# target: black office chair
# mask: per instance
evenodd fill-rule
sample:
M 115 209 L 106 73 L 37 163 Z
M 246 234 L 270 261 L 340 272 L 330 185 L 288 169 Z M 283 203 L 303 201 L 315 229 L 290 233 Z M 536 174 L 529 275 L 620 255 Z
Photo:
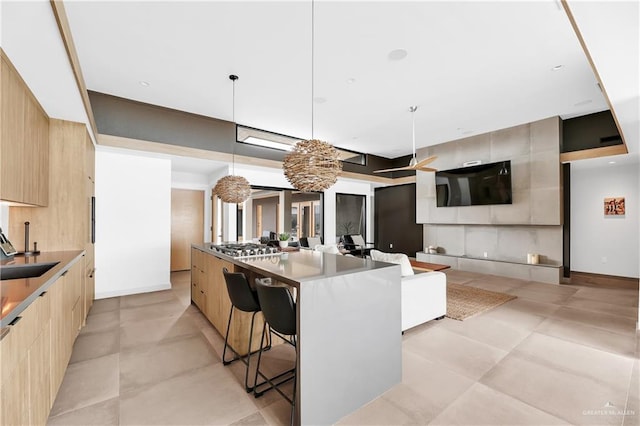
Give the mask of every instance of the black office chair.
M 287 286 L 282 284 L 277 285 L 271 284 L 271 279 L 255 279 L 257 293 L 265 320 L 261 341 L 261 350 L 263 346 L 268 327 L 272 333 L 276 335 L 295 348 L 297 353 L 296 334 L 296 304 Z M 293 369 L 280 374 L 272 378 L 265 377 L 260 371 L 260 364 L 262 351 L 260 351 L 258 357 L 258 362 L 256 372 L 256 382 L 259 373 L 271 387 L 260 392 L 256 386 L 255 395 L 257 397 L 267 390 L 274 389 L 292 405 L 291 418 L 292 424 L 295 409 L 296 389 L 296 376 L 297 364 Z M 293 394 L 291 399 L 281 390 L 277 387 L 292 379 L 294 379 Z M 273 381 L 279 379 L 288 374 L 293 372 L 293 376 L 278 382 Z
M 253 386 L 248 386 L 248 373 L 250 368 L 250 364 L 253 332 L 256 313 L 261 312 L 261 308 L 258 297 L 257 292 L 251 288 L 244 274 L 240 272 L 229 272 L 227 268 L 223 268 L 223 273 L 225 280 L 229 297 L 232 305 L 230 311 L 224 345 L 222 361 L 225 366 L 240 358 L 246 365 L 245 380 L 245 390 L 249 392 L 253 391 L 257 385 L 255 381 Z M 236 350 L 228 344 L 229 332 L 234 308 L 246 312 L 252 313 L 248 347 L 246 356 L 240 356 Z M 226 351 L 228 347 L 235 355 L 230 361 L 226 361 Z M 270 338 L 268 348 L 270 347 Z M 263 350 L 261 341 L 261 350 Z

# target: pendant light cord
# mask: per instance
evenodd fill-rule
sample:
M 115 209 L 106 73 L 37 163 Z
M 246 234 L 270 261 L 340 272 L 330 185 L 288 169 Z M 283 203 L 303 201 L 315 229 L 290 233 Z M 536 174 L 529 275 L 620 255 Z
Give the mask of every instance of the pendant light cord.
M 235 84 L 239 77 L 236 75 L 229 75 L 229 79 L 232 80 L 232 120 L 237 134 L 237 125 L 235 119 Z M 235 139 L 233 143 L 232 156 L 232 175 L 235 175 L 235 153 L 236 143 Z M 234 139 L 238 138 L 234 135 Z
M 413 106 L 409 108 L 412 113 L 412 149 L 413 147 L 412 156 L 414 160 L 416 157 L 415 135 L 415 111 L 417 110 L 417 106 Z
M 314 0 L 311 0 L 311 42 L 312 46 L 311 57 L 311 139 L 314 139 L 314 61 L 315 39 L 315 19 L 314 15 L 315 9 L 314 4 Z

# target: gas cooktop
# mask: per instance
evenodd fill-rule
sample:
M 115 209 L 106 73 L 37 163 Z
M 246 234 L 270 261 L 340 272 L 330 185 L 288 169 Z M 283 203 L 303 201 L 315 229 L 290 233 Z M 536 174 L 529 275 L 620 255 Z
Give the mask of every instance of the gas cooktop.
M 225 244 L 211 244 L 209 249 L 235 258 L 252 257 L 274 255 L 281 254 L 276 247 L 272 247 L 265 245 L 253 243 L 227 243 Z

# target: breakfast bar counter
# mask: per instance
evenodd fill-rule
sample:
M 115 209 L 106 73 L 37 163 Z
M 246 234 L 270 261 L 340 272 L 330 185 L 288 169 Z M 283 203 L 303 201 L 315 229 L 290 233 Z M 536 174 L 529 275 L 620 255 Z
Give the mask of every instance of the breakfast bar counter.
M 377 397 L 402 380 L 400 275 L 399 266 L 370 260 L 306 250 L 286 254 L 234 257 L 212 250 L 210 244 L 192 246 L 192 255 L 208 257 L 232 266 L 235 271 L 244 271 L 248 277 L 268 277 L 297 288 L 297 367 L 296 424 L 332 424 Z M 207 273 L 222 276 L 221 265 L 219 270 L 210 267 Z M 219 313 L 226 317 L 228 311 Z

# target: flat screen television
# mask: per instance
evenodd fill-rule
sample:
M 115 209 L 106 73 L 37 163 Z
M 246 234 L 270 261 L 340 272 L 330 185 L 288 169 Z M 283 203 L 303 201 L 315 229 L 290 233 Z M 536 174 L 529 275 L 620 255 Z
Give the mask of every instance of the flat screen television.
M 449 170 L 435 172 L 437 207 L 445 207 L 480 205 L 512 204 L 511 175 L 511 164 L 509 160 L 500 162 L 484 164 Z

